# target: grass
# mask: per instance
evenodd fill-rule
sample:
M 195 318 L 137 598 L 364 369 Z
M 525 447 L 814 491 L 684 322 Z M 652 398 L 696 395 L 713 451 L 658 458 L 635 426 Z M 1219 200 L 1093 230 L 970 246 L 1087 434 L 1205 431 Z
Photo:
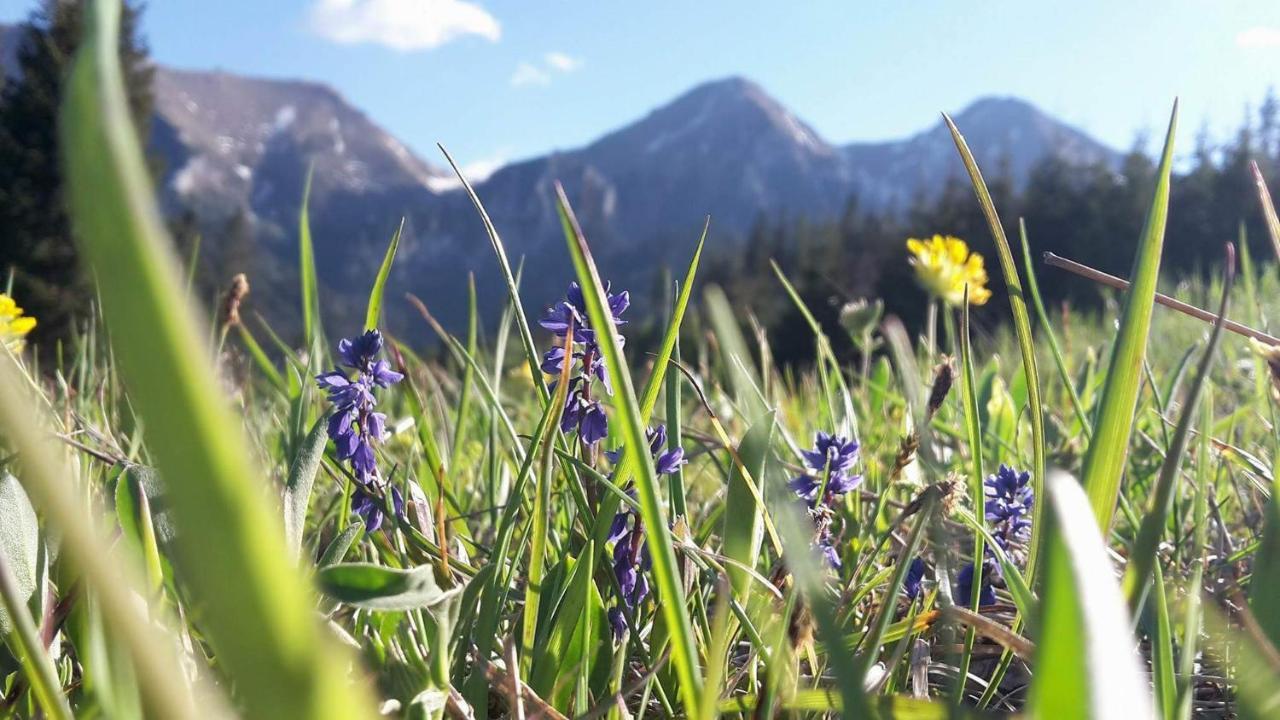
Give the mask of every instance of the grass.
M 1152 200 L 1152 223 L 1135 244 L 1134 286 L 1113 309 L 1089 318 L 1044 307 L 1037 289 L 1053 270 L 1039 267 L 1009 242 L 960 132 L 951 128 L 995 237 L 1012 304 L 944 309 L 940 347 L 909 337 L 895 318 L 856 332 L 858 346 L 884 348 L 872 358 L 841 357 L 777 265 L 777 295 L 758 302 L 795 303 L 813 332 L 815 367 L 779 368 L 748 312 L 698 280 L 701 241 L 666 308 L 631 307 L 627 317 L 660 323 L 654 348 L 623 344 L 629 326 L 613 323 L 605 281 L 562 191 L 557 198 L 587 323 L 595 332 L 613 392 L 596 383 L 609 434 L 594 447 L 563 423 L 569 374 L 542 375 L 542 354 L 560 340 L 538 331 L 534 312 L 557 298 L 520 298 L 518 277 L 492 224 L 484 222 L 509 298 L 502 320 L 491 330 L 475 312 L 461 333 L 426 323 L 447 352 L 430 362 L 393 337 L 383 354 L 406 378 L 377 394 L 389 433 L 376 449 L 384 483 L 369 492 L 388 519 L 370 531 L 353 510 L 365 496 L 327 434 L 329 405 L 311 378 L 334 364 L 333 340 L 367 329 L 323 327 L 305 201 L 298 234 L 305 340 L 292 348 L 267 327 L 269 353 L 246 327 L 188 304 L 189 273 L 174 258 L 130 134 L 113 52 L 116 3 L 97 0 L 62 115 L 71 207 L 84 253 L 98 268 L 102 306 L 61 355 L 0 353 L 0 717 L 597 717 L 831 715 L 890 718 L 994 717 L 1272 717 L 1280 702 L 1276 568 L 1277 401 L 1269 364 L 1236 335 L 1154 306 L 1166 186 Z M 1162 288 L 1167 293 L 1263 330 L 1280 308 L 1276 265 L 1243 255 L 1237 274 Z M 789 488 L 818 430 L 857 438 L 859 487 L 808 513 Z M 1028 536 L 1010 543 L 983 510 L 984 477 L 1002 464 L 1031 472 L 1035 496 Z M 623 602 L 614 517 L 641 524 L 650 563 L 637 568 L 652 590 L 638 602 Z M 421 308 L 383 294 L 401 237 L 397 232 L 372 283 L 366 327 Z M 975 556 L 989 558 L 995 603 L 955 585 Z M 667 474 L 658 458 L 680 446 L 688 463 Z M 647 429 L 666 425 L 669 443 L 650 452 Z M 824 537 L 839 567 L 810 551 Z M 917 591 L 912 560 L 925 561 Z

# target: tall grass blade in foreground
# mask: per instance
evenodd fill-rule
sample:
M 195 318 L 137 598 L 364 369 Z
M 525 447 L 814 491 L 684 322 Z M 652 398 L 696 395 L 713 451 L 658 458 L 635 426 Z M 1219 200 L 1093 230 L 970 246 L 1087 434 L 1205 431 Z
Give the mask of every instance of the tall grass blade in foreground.
M 347 677 L 344 651 L 322 633 L 313 612 L 314 596 L 287 556 L 282 523 L 257 484 L 264 476 L 251 460 L 238 420 L 225 405 L 196 318 L 186 299 L 128 112 L 117 54 L 120 7 L 118 0 L 94 0 L 89 6 L 83 44 L 73 65 L 60 124 L 71 213 L 84 253 L 96 269 L 114 349 L 138 414 L 145 419 L 148 444 L 165 481 L 178 527 L 179 572 L 189 584 L 210 640 L 249 717 L 364 718 L 372 706 L 370 698 Z
M 1175 134 L 1177 129 L 1178 107 L 1175 101 L 1156 179 L 1155 192 L 1137 248 L 1130 277 L 1131 285 L 1127 293 L 1096 417 L 1097 421 L 1083 466 L 1083 483 L 1096 519 L 1104 534 L 1110 529 L 1121 487 L 1142 377 L 1142 370 L 1153 309 L 1167 219 Z
M 1090 511 L 1088 500 L 1074 477 L 1056 472 L 1046 482 L 1052 511 L 1046 570 L 1035 671 L 1030 702 L 1032 718 L 1076 718 L 1098 720 L 1143 720 L 1154 717 L 1148 682 L 1140 670 L 1119 585 L 1113 576 L 1103 537 Z
M 1227 244 L 1222 295 L 1219 307 L 1218 320 L 1214 325 L 1209 341 L 1191 384 L 1187 389 L 1179 420 L 1159 472 L 1149 508 L 1142 521 L 1124 576 L 1124 587 L 1131 611 L 1138 614 L 1152 579 L 1152 569 L 1157 561 L 1157 550 L 1171 511 L 1175 488 L 1190 438 L 1200 400 L 1207 383 L 1223 332 L 1223 326 L 1235 277 L 1235 255 L 1233 246 Z
M 970 177 L 974 190 L 996 245 L 1001 267 L 1007 286 L 1015 331 L 1027 384 L 1027 396 L 1030 413 L 1033 452 L 1032 485 L 1037 496 L 1043 497 L 1043 483 L 1047 471 L 1044 422 L 1044 412 L 1041 404 L 1040 381 L 1035 356 L 1035 345 L 1021 282 L 1004 229 L 990 193 L 966 141 L 952 119 L 944 113 L 943 117 Z M 1029 545 L 1026 573 L 1030 583 L 1034 582 L 1041 542 L 1044 510 L 1043 503 L 1037 503 L 1033 510 L 1032 533 Z
M 1277 474 L 1270 490 L 1271 497 L 1266 502 L 1261 545 L 1255 557 L 1250 587 L 1250 601 L 1253 612 L 1272 644 L 1280 645 L 1280 474 Z M 1261 172 L 1255 162 L 1252 167 L 1259 196 L 1270 237 L 1280 260 L 1280 223 L 1271 196 Z
M 561 187 L 557 184 L 557 200 L 562 220 L 567 229 L 566 240 L 582 290 L 591 325 L 598 333 L 603 332 L 600 345 L 615 392 L 615 408 L 621 421 L 626 463 L 635 471 L 636 487 L 642 519 L 648 531 L 653 573 L 657 587 L 657 600 L 671 636 L 672 660 L 679 683 L 679 692 L 688 716 L 697 717 L 701 691 L 696 649 L 684 592 L 678 576 L 672 535 L 661 505 L 659 486 L 652 459 L 647 452 L 645 427 L 628 365 L 622 352 L 621 338 L 607 305 L 604 287 L 588 247 Z

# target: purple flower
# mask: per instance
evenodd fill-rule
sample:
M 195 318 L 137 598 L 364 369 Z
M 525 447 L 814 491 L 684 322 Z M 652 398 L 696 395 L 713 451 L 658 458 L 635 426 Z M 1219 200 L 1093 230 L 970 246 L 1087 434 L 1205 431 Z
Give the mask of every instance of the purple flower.
M 903 585 L 903 590 L 904 594 L 909 600 L 913 600 L 920 596 L 922 589 L 922 584 L 923 578 L 926 568 L 924 561 L 917 557 L 912 560 L 906 574 Z
M 850 473 L 857 460 L 859 445 L 857 441 L 819 431 L 816 435 L 814 449 L 801 452 L 806 468 L 812 472 L 794 478 L 788 486 L 800 497 L 814 504 L 832 505 L 834 500 L 856 488 L 862 481 L 862 476 Z M 816 497 L 825 482 L 824 496 L 820 499 Z
M 570 363 L 573 374 L 561 421 L 562 432 L 576 430 L 585 444 L 592 445 L 607 437 L 608 423 L 600 403 L 592 398 L 591 385 L 594 380 L 599 380 L 606 394 L 613 394 L 610 382 L 594 329 L 590 327 L 583 293 L 577 283 L 571 283 L 565 298 L 551 306 L 540 321 L 540 325 L 551 332 L 561 341 L 547 351 L 543 356 L 540 368 L 545 373 L 559 376 L 565 371 L 565 361 Z M 620 317 L 629 305 L 629 295 L 626 291 L 616 294 L 609 293 L 606 285 L 607 305 L 615 325 L 626 324 Z M 562 341 L 570 334 L 572 328 L 572 349 L 567 353 Z
M 628 506 L 616 514 L 611 524 L 607 541 L 614 543 L 613 568 L 620 592 L 620 604 L 610 611 L 610 621 L 613 626 L 615 639 L 620 638 L 625 627 L 625 616 L 621 611 L 621 604 L 634 611 L 649 593 L 649 585 L 645 573 L 651 568 L 651 559 L 640 514 Z M 659 474 L 671 474 L 685 463 L 683 449 L 679 447 L 664 451 L 667 436 L 665 426 L 660 425 L 646 432 L 650 454 L 655 457 L 655 468 Z M 620 449 L 605 453 L 615 466 L 622 458 Z M 634 489 L 627 489 L 627 495 L 634 500 L 636 496 Z
M 338 368 L 315 377 L 318 387 L 326 392 L 333 409 L 327 424 L 327 434 L 334 441 L 338 460 L 348 462 L 358 484 L 352 506 L 354 511 L 363 518 L 370 532 L 381 526 L 382 510 L 370 489 L 380 483 L 375 448 L 386 434 L 386 416 L 374 410 L 377 400 L 374 394 L 374 388 L 387 388 L 403 379 L 403 375 L 392 370 L 389 361 L 375 357 L 383 349 L 384 341 L 380 331 L 370 330 L 354 338 L 340 340 L 337 347 L 340 364 L 355 371 L 355 377 Z M 403 501 L 396 489 L 392 488 L 393 507 L 403 508 Z
M 1034 491 L 1030 484 L 1030 472 L 1018 472 L 1002 464 L 995 475 L 989 476 L 984 482 L 985 507 L 984 512 L 986 520 L 991 526 L 993 536 L 998 544 L 1007 551 L 1019 550 L 1030 541 L 1031 515 L 1034 504 Z
M 957 603 L 965 606 L 969 605 L 972 598 L 975 567 L 974 563 L 968 563 L 958 574 L 954 591 L 954 598 Z M 992 587 L 987 577 L 987 563 L 984 564 L 979 593 L 979 606 L 987 606 L 996 604 L 997 600 Z

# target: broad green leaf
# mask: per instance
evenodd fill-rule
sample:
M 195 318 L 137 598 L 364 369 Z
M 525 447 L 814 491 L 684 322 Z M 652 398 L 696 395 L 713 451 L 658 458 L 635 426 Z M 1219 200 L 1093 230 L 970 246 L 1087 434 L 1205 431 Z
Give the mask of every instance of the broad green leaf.
M 1121 486 L 1142 378 L 1142 369 L 1150 326 L 1163 246 L 1169 199 L 1174 139 L 1177 126 L 1177 106 L 1175 102 L 1157 175 L 1154 195 L 1137 249 L 1119 327 L 1099 404 L 1095 428 L 1083 466 L 1083 481 L 1095 518 L 1105 534 L 1110 529 Z
M 283 511 L 286 547 L 292 557 L 297 558 L 301 550 L 303 534 L 312 490 L 328 440 L 326 417 L 321 417 L 316 422 L 301 444 L 290 467 L 283 492 Z
M 1037 653 L 1029 709 L 1031 717 L 1047 719 L 1065 717 L 1099 720 L 1134 720 L 1154 717 L 1149 683 L 1141 669 L 1125 603 L 1098 526 L 1085 493 L 1073 477 L 1056 471 L 1047 481 L 1050 527 Z
M 381 611 L 402 611 L 433 608 L 440 605 L 461 592 L 461 586 L 443 590 L 437 582 L 434 568 L 428 565 L 406 570 L 362 562 L 332 564 L 318 570 L 317 577 L 320 588 L 329 596 L 342 603 L 366 610 Z
M 371 290 L 367 308 L 364 328 L 366 331 L 376 329 L 379 325 L 382 312 L 383 299 L 387 280 L 395 258 L 406 221 L 402 218 L 389 244 Z
M 39 548 L 40 543 L 38 519 L 25 491 L 17 479 L 8 473 L 0 474 L 0 560 L 7 568 L 12 581 L 12 588 L 25 606 L 37 587 Z M 7 610 L 0 606 L 0 635 L 6 635 L 13 631 L 13 623 Z
M 105 317 L 112 329 L 112 348 L 136 411 L 146 422 L 147 445 L 164 480 L 180 530 L 178 570 L 201 609 L 202 626 L 248 717 L 364 717 L 372 706 L 364 690 L 349 680 L 345 655 L 310 614 L 315 601 L 304 579 L 287 557 L 280 519 L 262 499 L 261 483 L 264 476 L 252 460 L 238 418 L 226 405 L 198 314 L 188 305 L 181 284 L 181 273 L 159 212 L 126 101 L 118 53 L 119 0 L 95 0 L 90 4 L 83 40 L 69 75 L 60 128 L 70 213 L 84 259 L 96 269 Z

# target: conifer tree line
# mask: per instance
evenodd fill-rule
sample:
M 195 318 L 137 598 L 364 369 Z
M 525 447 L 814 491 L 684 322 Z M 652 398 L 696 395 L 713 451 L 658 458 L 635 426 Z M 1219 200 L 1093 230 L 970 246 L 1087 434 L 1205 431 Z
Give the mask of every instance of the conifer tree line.
M 882 298 L 886 310 L 919 329 L 928 310 L 906 259 L 905 239 L 938 233 L 959 236 L 984 255 L 994 298 L 972 317 L 979 329 L 1008 320 L 1004 281 L 989 230 L 957 155 L 954 174 L 935 198 L 919 200 L 903 213 L 870 212 L 851 197 L 841 218 L 826 223 L 799 219 L 760 218 L 740 247 L 712 251 L 707 278 L 722 285 L 739 306 L 750 307 L 771 338 L 771 346 L 778 361 L 808 361 L 814 352 L 810 329 L 782 292 L 769 261 L 775 259 L 836 343 L 848 342 L 837 321 L 842 305 L 858 298 Z M 1017 219 L 1024 218 L 1039 284 L 1051 317 L 1062 312 L 1097 310 L 1113 292 L 1041 263 L 1042 252 L 1051 251 L 1121 277 L 1127 277 L 1155 184 L 1155 161 L 1143 136 L 1114 164 L 1079 165 L 1051 156 L 1035 165 L 1024 188 L 1015 188 L 1000 163 L 983 168 L 1021 272 Z M 1276 260 L 1264 223 L 1249 164 L 1255 160 L 1274 189 L 1280 182 L 1280 102 L 1270 91 L 1256 112 L 1248 109 L 1239 130 L 1225 141 L 1214 142 L 1206 128 L 1200 131 L 1191 150 L 1181 153 L 1173 182 L 1162 270 L 1166 283 L 1195 274 L 1206 275 L 1220 267 L 1223 243 L 1246 234 L 1253 259 L 1264 263 Z
M 16 73 L 0 86 L 0 289 L 12 273 L 14 295 L 29 314 L 40 319 L 32 339 L 45 346 L 68 335 L 76 319 L 84 317 L 93 302 L 90 273 L 79 261 L 64 206 L 62 169 L 57 142 L 57 122 L 60 102 L 74 52 L 80 41 L 85 0 L 45 0 L 6 42 L 16 42 Z M 125 2 L 121 19 L 120 54 L 132 113 L 140 138 L 146 138 L 152 106 L 152 71 L 146 46 L 139 36 L 140 4 Z

